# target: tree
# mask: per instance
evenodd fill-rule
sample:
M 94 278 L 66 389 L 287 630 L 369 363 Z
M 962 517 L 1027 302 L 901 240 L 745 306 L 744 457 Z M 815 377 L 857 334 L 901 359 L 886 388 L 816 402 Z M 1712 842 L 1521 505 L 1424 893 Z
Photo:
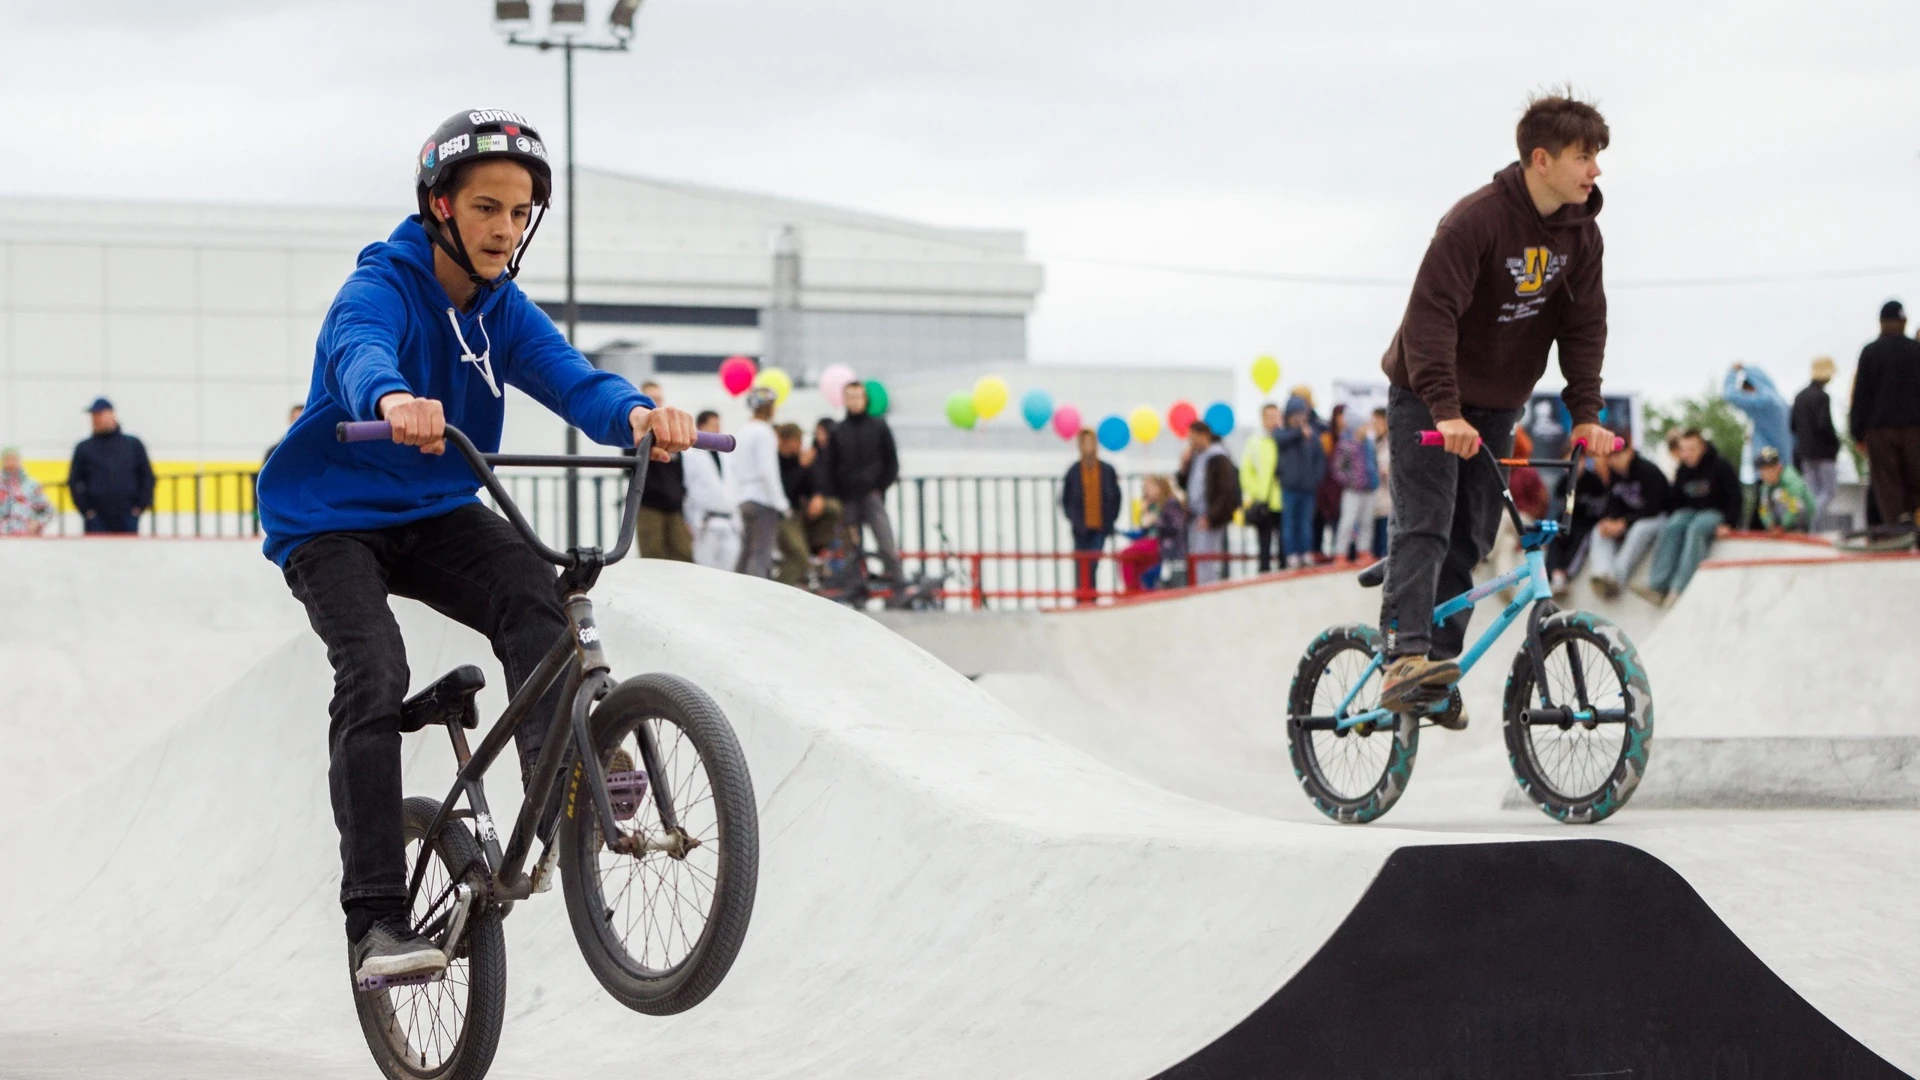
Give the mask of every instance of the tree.
M 1689 428 L 1698 428 L 1723 458 L 1738 463 L 1747 437 L 1747 425 L 1743 416 L 1719 394 L 1717 388 L 1711 387 L 1698 397 L 1683 397 L 1665 406 L 1648 405 L 1645 410 L 1648 432 L 1654 439 L 1664 441 L 1670 433 Z

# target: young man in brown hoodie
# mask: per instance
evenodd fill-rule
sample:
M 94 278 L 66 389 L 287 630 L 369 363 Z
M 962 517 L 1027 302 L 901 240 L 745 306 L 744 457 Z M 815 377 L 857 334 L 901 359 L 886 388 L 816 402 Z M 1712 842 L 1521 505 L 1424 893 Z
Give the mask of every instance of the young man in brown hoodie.
M 1499 457 L 1511 454 L 1515 426 L 1556 344 L 1576 439 L 1610 449 L 1613 437 L 1599 423 L 1606 312 L 1602 270 L 1603 241 L 1594 219 L 1602 206 L 1597 156 L 1609 143 L 1609 127 L 1594 106 L 1562 94 L 1532 98 L 1517 127 L 1518 160 L 1495 175 L 1492 182 L 1458 202 L 1442 219 L 1421 264 L 1405 315 L 1382 363 L 1391 384 L 1388 413 L 1393 517 L 1381 615 L 1389 656 L 1380 705 L 1399 713 L 1433 701 L 1458 680 L 1470 610 L 1434 625 L 1435 600 L 1464 593 L 1495 538 L 1502 508 L 1498 482 L 1486 463 L 1472 461 L 1483 443 Z M 1445 449 L 1420 446 L 1422 430 L 1439 430 Z M 1447 727 L 1465 727 L 1465 713 L 1435 718 Z

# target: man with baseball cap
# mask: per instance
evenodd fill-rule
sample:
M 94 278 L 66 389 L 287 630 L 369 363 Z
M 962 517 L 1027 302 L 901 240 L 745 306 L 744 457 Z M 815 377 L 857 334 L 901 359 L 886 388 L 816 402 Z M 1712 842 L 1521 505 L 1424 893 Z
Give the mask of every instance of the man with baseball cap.
M 105 397 L 97 397 L 87 409 L 92 421 L 92 435 L 75 446 L 68 473 L 68 490 L 75 506 L 83 515 L 86 534 L 132 534 L 137 532 L 139 516 L 152 506 L 155 478 L 142 441 L 121 431 L 112 403 Z
M 1873 495 L 1886 525 L 1914 528 L 1916 510 L 1920 508 L 1920 342 L 1905 336 L 1906 314 L 1899 300 L 1888 300 L 1880 310 L 1880 336 L 1863 348 L 1855 377 L 1849 412 L 1849 427 L 1853 438 L 1867 449 Z

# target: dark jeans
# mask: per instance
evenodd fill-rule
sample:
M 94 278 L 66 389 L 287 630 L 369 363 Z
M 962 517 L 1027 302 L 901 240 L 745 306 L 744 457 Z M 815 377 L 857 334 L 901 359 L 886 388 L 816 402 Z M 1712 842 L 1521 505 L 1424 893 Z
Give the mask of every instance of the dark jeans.
M 1284 556 L 1307 555 L 1315 550 L 1314 517 L 1314 491 L 1310 489 L 1289 489 L 1283 489 L 1283 502 L 1281 514 L 1281 543 Z
M 1249 514 L 1253 519 L 1256 535 L 1257 573 L 1266 573 L 1272 571 L 1273 557 L 1279 538 L 1280 518 L 1276 512 L 1269 512 L 1271 516 Z
M 127 511 L 98 511 L 84 518 L 83 528 L 85 533 L 91 535 L 114 534 L 132 534 L 138 532 L 139 513 Z
M 566 624 L 555 588 L 555 570 L 532 551 L 504 519 L 475 503 L 437 517 L 376 531 L 327 533 L 298 546 L 283 571 L 293 595 L 305 605 L 312 626 L 324 643 L 335 674 L 329 729 L 329 791 L 341 842 L 343 907 L 357 900 L 392 901 L 405 897 L 399 710 L 411 680 L 401 632 L 387 601 L 390 594 L 415 599 L 487 636 L 505 671 L 509 693 L 518 688 L 559 638 Z M 558 683 L 515 733 L 522 761 L 532 761 L 562 690 Z
M 1472 571 L 1493 547 L 1502 511 L 1500 483 L 1485 456 L 1466 461 L 1442 450 L 1419 445 L 1418 433 L 1436 426 L 1429 410 L 1414 392 L 1394 386 L 1389 396 L 1390 484 L 1394 509 L 1381 619 L 1391 655 L 1431 655 L 1436 659 L 1452 659 L 1463 651 L 1471 608 L 1436 626 L 1431 617 L 1437 598 L 1451 598 L 1473 587 Z M 1502 458 L 1512 453 L 1513 429 L 1523 410 L 1465 407 L 1462 417 L 1479 431 L 1486 447 Z
M 1072 534 L 1075 562 L 1076 590 L 1074 599 L 1076 604 L 1094 603 L 1097 598 L 1096 579 L 1100 555 L 1103 551 L 1112 530 L 1087 530 L 1074 527 Z
M 851 533 L 856 553 L 863 550 L 863 529 L 871 529 L 874 535 L 875 548 L 881 560 L 883 571 L 888 581 L 899 582 L 904 581 L 899 551 L 881 492 L 872 492 L 858 498 L 845 501 L 842 508 L 843 522 Z
M 1920 507 L 1920 426 L 1875 427 L 1867 432 L 1866 442 L 1871 490 L 1883 521 L 1890 524 L 1913 515 Z

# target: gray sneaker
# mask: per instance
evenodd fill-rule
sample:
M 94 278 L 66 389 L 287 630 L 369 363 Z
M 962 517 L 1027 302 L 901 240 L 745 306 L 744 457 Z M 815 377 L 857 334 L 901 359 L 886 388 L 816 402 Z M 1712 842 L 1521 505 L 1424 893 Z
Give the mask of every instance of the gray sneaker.
M 352 948 L 355 980 L 362 981 L 379 978 L 389 979 L 432 974 L 445 970 L 449 961 L 442 951 L 411 928 L 404 916 L 384 916 L 377 920 Z

